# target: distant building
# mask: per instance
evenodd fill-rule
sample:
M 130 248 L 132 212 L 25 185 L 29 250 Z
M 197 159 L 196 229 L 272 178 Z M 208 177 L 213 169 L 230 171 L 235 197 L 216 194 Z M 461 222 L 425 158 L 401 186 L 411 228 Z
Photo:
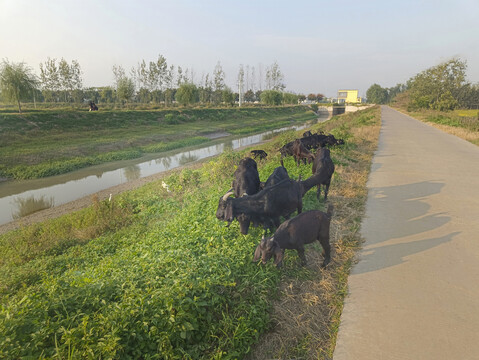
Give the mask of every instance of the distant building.
M 362 99 L 358 96 L 358 90 L 338 90 L 338 98 L 337 96 L 338 103 L 361 103 Z

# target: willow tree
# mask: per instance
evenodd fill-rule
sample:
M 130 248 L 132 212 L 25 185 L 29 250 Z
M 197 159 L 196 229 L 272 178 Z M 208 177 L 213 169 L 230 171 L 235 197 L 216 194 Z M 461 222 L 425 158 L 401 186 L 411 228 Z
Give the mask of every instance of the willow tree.
M 31 97 L 33 92 L 36 88 L 38 82 L 35 75 L 32 73 L 32 69 L 24 63 L 10 63 L 6 60 L 3 60 L 0 66 L 0 90 L 4 100 L 13 102 L 18 104 L 19 113 L 21 113 L 21 100 L 23 100 Z

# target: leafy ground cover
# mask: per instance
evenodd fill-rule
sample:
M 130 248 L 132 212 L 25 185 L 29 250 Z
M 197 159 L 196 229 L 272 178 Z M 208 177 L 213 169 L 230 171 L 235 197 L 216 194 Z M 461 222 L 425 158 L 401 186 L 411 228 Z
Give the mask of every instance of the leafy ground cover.
M 204 134 L 215 132 L 227 132 L 231 134 L 248 134 L 315 119 L 313 112 L 306 107 L 298 106 L 289 107 L 261 108 L 157 110 L 107 110 L 96 112 L 65 110 L 43 110 L 31 111 L 24 114 L 0 113 L 0 177 L 20 179 L 29 179 L 61 174 L 81 168 L 107 162 L 137 158 L 149 152 L 161 152 L 206 143 L 211 140 Z
M 346 146 L 331 149 L 336 168 L 329 196 L 335 208 L 332 228 L 333 260 L 326 270 L 319 269 L 321 247 L 314 245 L 307 248 L 309 266 L 301 268 L 295 252 L 287 252 L 283 271 L 278 271 L 271 263 L 266 266 L 252 263 L 252 254 L 261 237 L 262 229 L 252 229 L 247 236 L 240 235 L 237 221 L 228 227 L 214 217 L 219 197 L 230 187 L 235 166 L 248 151 L 227 153 L 198 167 L 174 171 L 170 176 L 118 196 L 112 202 L 93 200 L 92 207 L 60 218 L 0 235 L 0 358 L 116 358 L 172 359 L 269 358 L 319 358 L 331 353 L 346 286 L 346 280 L 355 250 L 360 244 L 358 230 L 366 195 L 365 185 L 372 155 L 376 146 L 379 127 L 379 108 L 373 108 L 358 113 L 345 115 L 315 126 L 346 140 Z M 264 181 L 279 163 L 279 147 L 298 135 L 287 131 L 261 147 L 270 154 L 267 160 L 259 162 L 260 177 Z M 296 166 L 291 157 L 284 163 L 293 178 L 310 176 L 311 166 Z M 304 197 L 304 210 L 324 208 L 323 202 L 318 203 L 313 190 Z M 300 316 L 309 321 L 297 321 Z M 167 182 L 169 191 L 161 184 Z

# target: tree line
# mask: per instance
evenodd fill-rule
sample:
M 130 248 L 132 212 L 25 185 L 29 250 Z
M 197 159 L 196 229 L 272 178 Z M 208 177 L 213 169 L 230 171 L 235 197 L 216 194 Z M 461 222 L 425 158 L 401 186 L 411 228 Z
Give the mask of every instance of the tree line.
M 260 65 L 258 69 L 252 66 L 240 64 L 236 80 L 236 88 L 232 89 L 226 85 L 226 75 L 219 60 L 211 74 L 202 74 L 200 79 L 194 70 L 169 64 L 164 56 L 160 54 L 156 60 L 148 61 L 142 60 L 128 72 L 120 65 L 114 65 L 112 69 L 114 80 L 114 85 L 95 88 L 83 88 L 83 73 L 79 62 L 75 60 L 69 62 L 63 58 L 59 60 L 49 58 L 40 64 L 40 76 L 35 75 L 31 68 L 24 63 L 11 63 L 4 59 L 0 66 L 0 99 L 17 103 L 21 113 L 21 101 L 45 102 L 80 103 L 92 101 L 98 104 L 128 103 L 161 104 L 168 107 L 175 103 L 182 105 L 204 104 L 225 105 L 260 102 L 269 105 L 295 104 L 306 99 L 313 100 L 322 100 L 323 94 L 311 94 L 307 96 L 284 91 L 285 87 L 284 76 L 277 62 L 265 67 Z
M 457 108 L 479 108 L 479 84 L 473 84 L 467 81 L 466 76 L 467 62 L 458 58 L 455 58 L 438 65 L 427 69 L 417 74 L 411 78 L 404 84 L 399 84 L 391 88 L 383 88 L 377 84 L 372 84 L 365 94 L 369 103 L 386 104 L 395 100 L 399 94 L 407 102 L 409 110 L 428 109 L 443 111 L 453 110 Z

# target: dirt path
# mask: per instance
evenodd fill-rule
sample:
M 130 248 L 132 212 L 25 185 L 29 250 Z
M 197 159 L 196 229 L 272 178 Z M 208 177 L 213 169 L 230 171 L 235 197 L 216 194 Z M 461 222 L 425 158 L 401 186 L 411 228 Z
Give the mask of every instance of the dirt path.
M 378 149 L 375 155 L 368 184 L 369 194 L 361 232 L 366 241 L 349 278 L 349 294 L 346 299 L 334 355 L 334 360 L 391 359 L 479 359 L 478 331 L 479 327 L 479 238 L 479 147 L 420 122 L 387 107 L 382 107 L 382 126 Z

